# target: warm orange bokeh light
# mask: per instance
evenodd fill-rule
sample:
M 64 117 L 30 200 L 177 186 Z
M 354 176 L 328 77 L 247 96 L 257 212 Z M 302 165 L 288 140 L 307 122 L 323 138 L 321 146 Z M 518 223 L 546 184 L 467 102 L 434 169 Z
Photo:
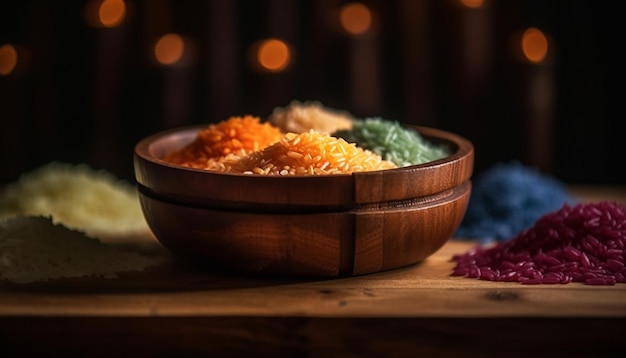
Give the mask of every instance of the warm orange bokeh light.
M 104 0 L 100 5 L 98 11 L 98 19 L 102 26 L 107 27 L 114 27 L 119 25 L 124 19 L 126 15 L 126 6 L 124 0 Z
M 14 46 L 10 44 L 6 44 L 1 46 L 0 47 L 0 75 L 5 76 L 10 74 L 15 68 L 17 64 L 18 58 L 17 52 Z
M 183 56 L 185 49 L 183 38 L 177 34 L 170 33 L 163 36 L 158 40 L 154 48 L 154 54 L 156 59 L 160 64 L 167 65 L 172 65 L 180 61 Z
M 105 27 L 110 28 L 118 26 L 123 22 L 127 15 L 127 6 L 125 0 L 89 0 L 85 6 L 85 18 L 88 25 L 92 27 L 99 28 Z
M 274 72 L 282 71 L 289 65 L 291 57 L 290 49 L 285 42 L 277 39 L 268 39 L 259 45 L 257 53 L 257 60 L 260 66 L 265 69 Z
M 340 21 L 343 28 L 351 34 L 357 35 L 365 33 L 369 30 L 372 24 L 372 15 L 368 7 L 361 3 L 356 2 L 352 3 L 349 3 L 343 6 L 340 12 Z
M 521 41 L 521 46 L 522 52 L 526 58 L 528 60 L 534 63 L 539 63 L 543 61 L 547 55 L 549 46 L 548 41 L 544 33 L 536 28 L 529 28 L 522 34 Z
M 460 3 L 464 6 L 470 8 L 480 8 L 484 4 L 484 0 L 459 0 Z

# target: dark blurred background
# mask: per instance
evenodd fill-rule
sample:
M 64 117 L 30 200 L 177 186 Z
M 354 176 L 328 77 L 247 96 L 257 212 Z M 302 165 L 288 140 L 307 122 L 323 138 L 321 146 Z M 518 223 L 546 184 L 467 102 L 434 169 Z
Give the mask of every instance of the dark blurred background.
M 234 115 L 251 114 L 266 118 L 275 107 L 286 106 L 293 100 L 319 100 L 327 107 L 349 111 L 357 117 L 378 117 L 453 131 L 470 139 L 476 147 L 476 173 L 498 162 L 516 160 L 572 184 L 624 184 L 624 144 L 616 123 L 623 120 L 622 73 L 623 24 L 617 1 L 563 0 L 363 0 L 359 2 L 332 0 L 139 0 L 19 1 L 0 2 L 0 184 L 16 180 L 20 174 L 51 161 L 86 163 L 133 181 L 132 152 L 137 140 L 162 129 L 190 124 L 218 122 Z M 262 64 L 258 57 L 267 39 L 277 40 L 271 63 Z M 287 47 L 288 60 L 279 49 Z

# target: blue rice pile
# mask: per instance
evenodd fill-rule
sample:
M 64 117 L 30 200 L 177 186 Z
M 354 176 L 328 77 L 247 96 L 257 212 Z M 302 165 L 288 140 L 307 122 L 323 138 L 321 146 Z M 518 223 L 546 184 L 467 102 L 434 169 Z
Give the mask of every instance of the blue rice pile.
M 564 184 L 552 177 L 542 174 L 533 168 L 523 165 L 517 162 L 495 164 L 474 179 L 471 197 L 466 214 L 459 228 L 454 236 L 458 239 L 473 239 L 482 244 L 508 241 L 521 231 L 531 226 L 543 215 L 561 208 L 566 203 L 574 203 L 574 199 L 569 194 Z

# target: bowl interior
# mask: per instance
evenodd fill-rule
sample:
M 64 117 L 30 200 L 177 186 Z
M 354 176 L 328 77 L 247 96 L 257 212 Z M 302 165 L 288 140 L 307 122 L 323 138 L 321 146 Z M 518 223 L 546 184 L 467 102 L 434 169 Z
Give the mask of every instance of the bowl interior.
M 395 203 L 429 196 L 454 187 L 470 179 L 473 170 L 474 148 L 468 140 L 455 134 L 431 128 L 414 126 L 427 140 L 448 146 L 451 152 L 450 156 L 428 163 L 393 169 L 338 175 L 316 176 L 269 176 L 225 173 L 189 168 L 169 163 L 162 160 L 165 155 L 190 143 L 204 124 L 161 132 L 144 139 L 136 145 L 134 160 L 136 178 L 141 190 L 171 201 L 208 207 L 238 210 L 285 211 L 330 211 L 351 209 L 373 205 L 391 205 Z

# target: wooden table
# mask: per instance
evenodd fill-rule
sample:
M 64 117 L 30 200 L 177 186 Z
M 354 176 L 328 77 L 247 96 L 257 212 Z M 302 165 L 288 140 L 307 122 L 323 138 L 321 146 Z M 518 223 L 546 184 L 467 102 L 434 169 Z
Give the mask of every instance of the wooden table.
M 473 357 L 478 356 L 620 356 L 626 352 L 626 285 L 590 286 L 577 283 L 562 285 L 524 285 L 516 283 L 500 283 L 450 276 L 453 264 L 450 260 L 453 254 L 462 253 L 474 246 L 473 242 L 453 239 L 434 255 L 419 264 L 396 270 L 357 277 L 334 279 L 300 279 L 244 277 L 225 273 L 208 272 L 176 262 L 148 272 L 125 274 L 116 279 L 84 279 L 26 286 L 0 283 L 0 357 L 24 356 L 28 353 L 71 356 L 266 356 L 324 357 L 339 356 L 403 357 L 418 354 L 440 357 L 453 356 Z M 595 192 L 583 191 L 584 197 L 594 201 L 607 198 L 601 190 Z M 609 197 L 624 200 L 626 191 L 611 191 Z

